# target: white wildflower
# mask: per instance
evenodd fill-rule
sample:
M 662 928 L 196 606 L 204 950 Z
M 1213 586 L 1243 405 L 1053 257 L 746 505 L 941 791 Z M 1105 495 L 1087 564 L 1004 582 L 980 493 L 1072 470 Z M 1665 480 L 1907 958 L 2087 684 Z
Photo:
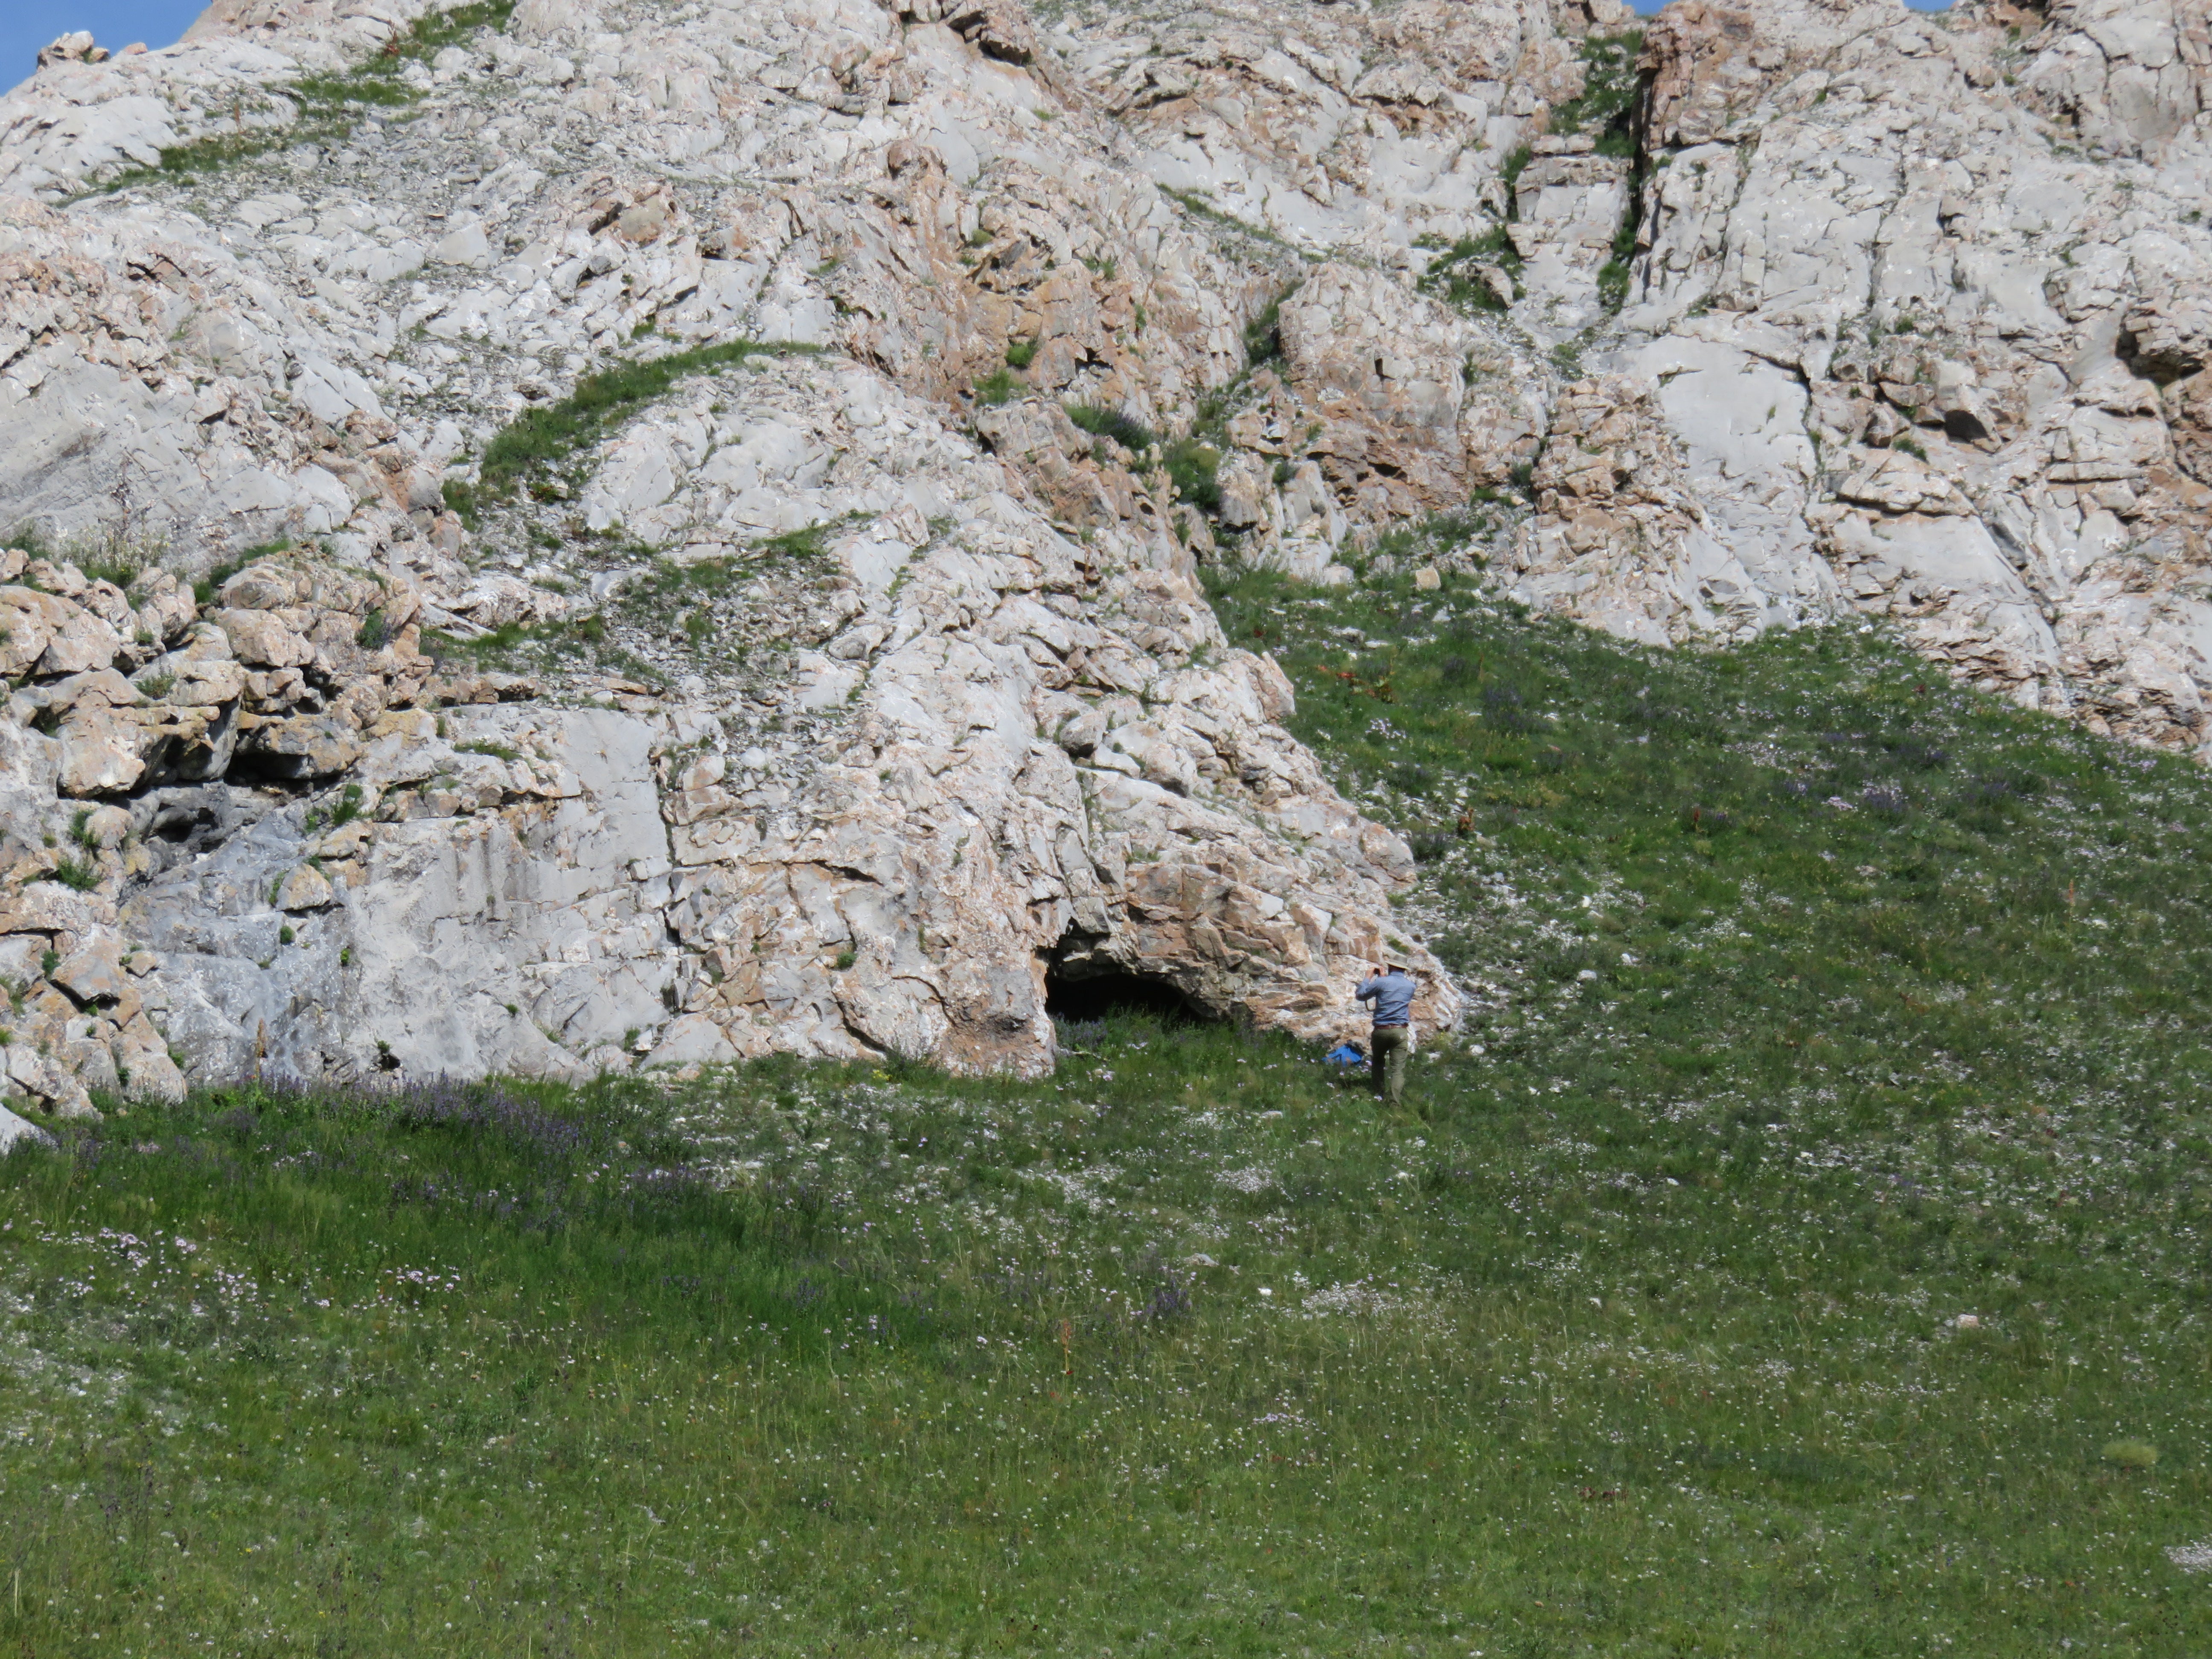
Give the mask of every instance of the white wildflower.
M 2193 1543 L 2170 1547 L 2165 1551 L 2168 1559 L 2177 1567 L 2186 1572 L 2203 1573 L 2212 1571 L 2212 1542 L 2200 1541 Z

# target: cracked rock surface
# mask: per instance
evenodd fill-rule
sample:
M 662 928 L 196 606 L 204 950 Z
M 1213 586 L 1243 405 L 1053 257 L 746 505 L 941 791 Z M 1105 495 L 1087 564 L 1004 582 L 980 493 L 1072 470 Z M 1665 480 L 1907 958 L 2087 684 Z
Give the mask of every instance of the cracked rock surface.
M 441 9 L 422 0 L 218 0 L 178 46 L 118 55 L 67 35 L 0 107 L 0 962 L 9 1090 L 46 1111 L 88 1111 L 88 1086 L 162 1091 L 263 1066 L 316 1077 L 698 1065 L 778 1049 L 1036 1072 L 1052 1063 L 1048 994 L 1091 976 L 1319 1038 L 1357 1030 L 1356 969 L 1389 953 L 1430 970 L 1425 1024 L 1455 1017 L 1450 981 L 1391 917 L 1413 870 L 1405 844 L 1346 805 L 1282 726 L 1292 693 L 1272 662 L 1223 638 L 1203 596 L 1206 568 L 1258 563 L 1321 585 L 1411 562 L 1455 566 L 1538 606 L 1662 647 L 1880 614 L 1956 676 L 2124 738 L 2204 753 L 2212 626 L 2204 534 L 2212 497 L 2212 130 L 2203 9 L 2154 0 L 1966 1 L 1935 17 L 1882 0 L 1680 1 L 1642 23 L 1613 0 L 1382 0 L 1365 5 L 1079 0 L 533 0 Z
M 11 697 L 0 735 L 8 876 L 0 915 L 12 1091 L 52 1112 L 88 1111 L 88 1087 L 175 1092 L 188 1075 L 549 1073 L 714 1062 L 777 1049 L 1034 1072 L 1052 1063 L 1047 977 L 1137 979 L 1211 1012 L 1324 1036 L 1355 1026 L 1358 969 L 1385 953 L 1435 964 L 1388 918 L 1412 863 L 1399 837 L 1356 815 L 1279 726 L 1291 696 L 1279 670 L 1221 638 L 1158 471 L 1103 454 L 1041 397 L 971 410 L 968 386 L 1018 337 L 1039 342 L 1027 384 L 1136 399 L 1163 424 L 1244 362 L 1243 325 L 1274 283 L 1182 224 L 1072 83 L 1047 72 L 1019 9 L 904 19 L 871 7 L 587 9 L 534 1 L 426 57 L 383 52 L 447 21 L 404 3 L 371 17 L 313 4 L 215 9 L 183 46 L 98 64 L 59 52 L 0 109 L 7 190 L 0 246 L 0 522 L 24 526 L 0 565 Z M 660 356 L 689 365 L 580 440 L 532 454 L 503 493 L 482 471 L 491 439 L 598 372 Z M 317 116 L 288 88 L 398 56 L 407 99 Z M 213 138 L 210 165 L 135 175 L 149 161 Z M 1439 970 L 1424 1014 L 1449 1022 L 1457 998 Z M 778 343 L 778 353 L 682 356 L 739 340 Z M 1060 459 L 1008 453 L 1033 426 Z M 485 670 L 490 640 L 529 672 Z

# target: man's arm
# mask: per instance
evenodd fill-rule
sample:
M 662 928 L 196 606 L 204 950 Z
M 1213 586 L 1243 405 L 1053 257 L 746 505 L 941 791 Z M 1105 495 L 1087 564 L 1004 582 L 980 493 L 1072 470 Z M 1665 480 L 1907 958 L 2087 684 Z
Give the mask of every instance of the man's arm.
M 1356 989 L 1355 995 L 1358 1000 L 1366 1000 L 1373 998 L 1379 994 L 1380 981 L 1378 977 L 1370 975 Z

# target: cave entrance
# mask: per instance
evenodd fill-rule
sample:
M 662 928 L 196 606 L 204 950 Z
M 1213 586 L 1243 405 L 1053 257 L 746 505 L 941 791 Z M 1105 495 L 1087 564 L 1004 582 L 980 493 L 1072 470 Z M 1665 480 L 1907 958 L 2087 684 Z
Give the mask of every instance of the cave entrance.
M 1046 1012 L 1054 1022 L 1064 1024 L 1091 1024 L 1118 1018 L 1139 1017 L 1170 1024 L 1211 1023 L 1210 1018 L 1169 981 L 1121 969 L 1085 968 L 1071 972 L 1056 963 L 1048 968 L 1046 977 Z

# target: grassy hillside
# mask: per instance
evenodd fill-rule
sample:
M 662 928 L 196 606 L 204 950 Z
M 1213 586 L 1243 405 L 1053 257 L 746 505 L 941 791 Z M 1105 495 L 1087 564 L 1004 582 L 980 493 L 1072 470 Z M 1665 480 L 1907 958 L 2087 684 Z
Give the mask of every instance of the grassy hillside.
M 2212 1642 L 2211 1589 L 2166 1554 L 2210 1537 L 2202 1022 L 2212 778 L 1952 689 L 1871 633 L 1798 635 L 1724 654 L 1659 656 L 1443 593 L 1302 594 L 1255 578 L 1216 598 L 1235 637 L 1275 651 L 1299 685 L 1301 732 L 1425 859 L 1409 917 L 1441 939 L 1479 998 L 1462 1042 L 1428 1044 L 1414 1074 L 1425 1118 L 1389 1122 L 1292 1044 L 1130 1018 L 1070 1033 L 1081 1054 L 1039 1085 L 784 1063 L 673 1089 L 417 1091 L 390 1099 L 213 1094 L 0 1164 L 0 1652 L 32 1654 L 1347 1653 L 1513 1656 L 2202 1654 Z

